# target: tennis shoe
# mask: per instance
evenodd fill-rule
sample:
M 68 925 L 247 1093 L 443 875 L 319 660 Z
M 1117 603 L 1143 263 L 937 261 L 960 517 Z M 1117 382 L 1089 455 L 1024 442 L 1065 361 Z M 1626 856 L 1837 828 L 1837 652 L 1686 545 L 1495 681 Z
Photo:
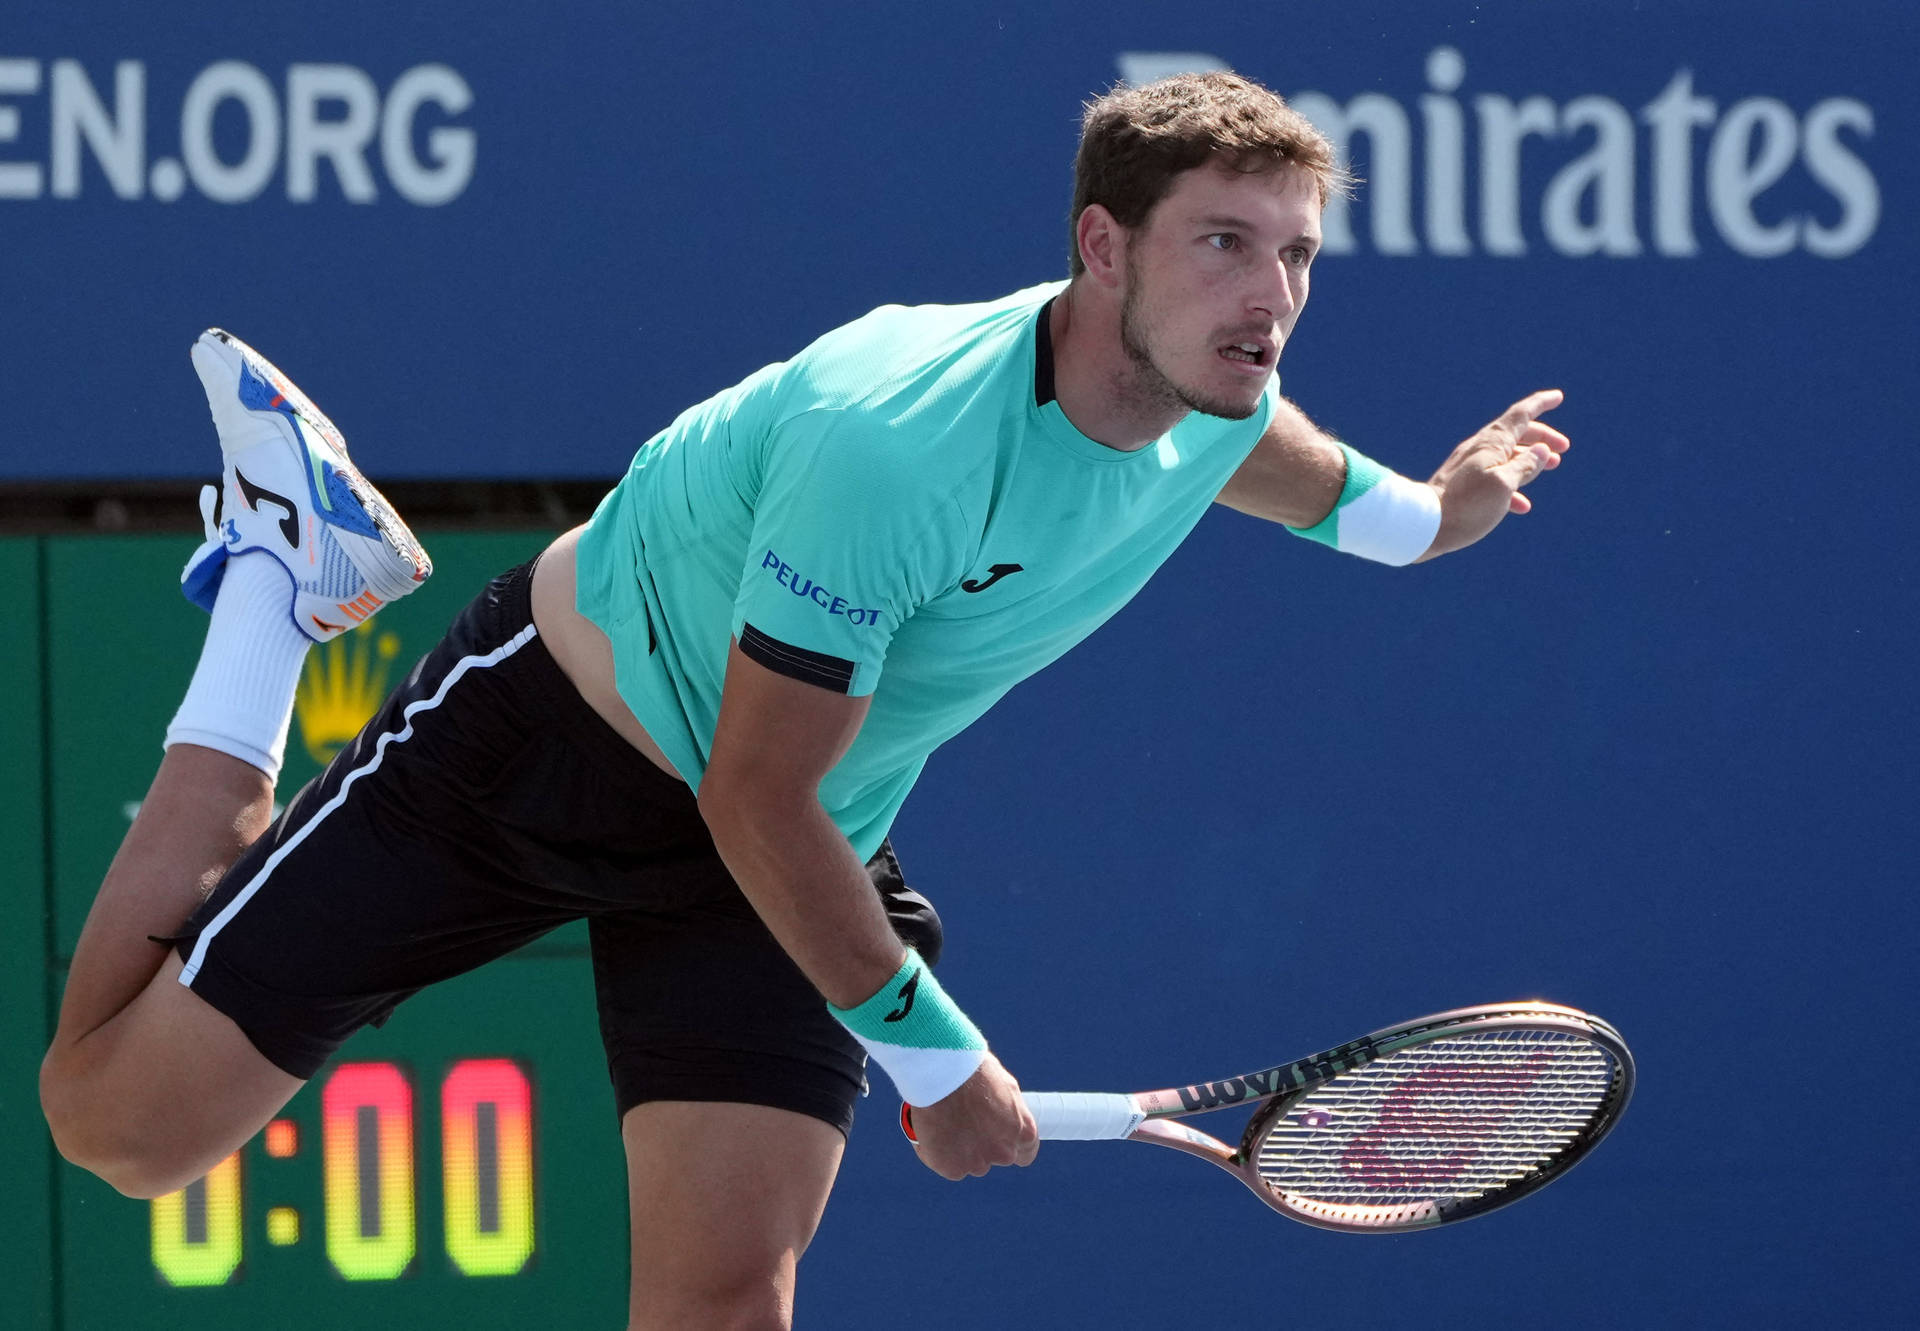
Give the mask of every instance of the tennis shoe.
M 200 502 L 208 536 L 182 570 L 182 591 L 186 598 L 210 612 L 228 559 L 257 551 L 274 558 L 288 575 L 291 592 L 288 611 L 293 623 L 310 639 L 326 642 L 422 584 L 432 571 L 428 555 L 389 503 L 353 466 L 341 433 L 285 375 L 246 344 L 218 328 L 200 335 L 191 351 L 222 446 L 222 485 L 205 487 Z

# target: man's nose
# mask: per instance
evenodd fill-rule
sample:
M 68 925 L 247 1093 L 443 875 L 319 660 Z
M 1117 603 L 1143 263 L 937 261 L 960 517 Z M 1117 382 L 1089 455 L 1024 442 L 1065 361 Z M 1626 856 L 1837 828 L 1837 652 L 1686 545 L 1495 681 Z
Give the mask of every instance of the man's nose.
M 1279 323 L 1292 315 L 1297 304 L 1297 297 L 1285 260 L 1281 259 L 1262 267 L 1257 286 L 1249 295 L 1249 311 L 1262 316 Z

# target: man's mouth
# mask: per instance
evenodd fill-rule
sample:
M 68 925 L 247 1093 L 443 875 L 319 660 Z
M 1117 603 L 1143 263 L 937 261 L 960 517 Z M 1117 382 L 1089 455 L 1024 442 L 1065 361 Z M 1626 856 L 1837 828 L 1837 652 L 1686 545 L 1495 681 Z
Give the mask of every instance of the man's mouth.
M 1276 360 L 1277 348 L 1266 342 L 1250 340 L 1232 344 L 1219 348 L 1218 353 L 1222 358 L 1258 368 L 1269 368 Z

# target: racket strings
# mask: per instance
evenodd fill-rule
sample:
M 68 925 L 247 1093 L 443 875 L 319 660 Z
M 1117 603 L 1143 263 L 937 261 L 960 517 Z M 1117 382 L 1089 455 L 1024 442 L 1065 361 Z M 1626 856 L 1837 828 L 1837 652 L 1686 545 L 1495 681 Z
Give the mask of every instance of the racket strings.
M 1478 1197 L 1534 1173 L 1584 1135 L 1613 1090 L 1617 1067 L 1608 1052 L 1576 1034 L 1550 1030 L 1491 1030 L 1446 1037 L 1397 1052 L 1335 1079 L 1293 1104 L 1260 1141 L 1254 1157 L 1261 1178 L 1279 1193 L 1331 1206 L 1402 1207 L 1438 1199 Z

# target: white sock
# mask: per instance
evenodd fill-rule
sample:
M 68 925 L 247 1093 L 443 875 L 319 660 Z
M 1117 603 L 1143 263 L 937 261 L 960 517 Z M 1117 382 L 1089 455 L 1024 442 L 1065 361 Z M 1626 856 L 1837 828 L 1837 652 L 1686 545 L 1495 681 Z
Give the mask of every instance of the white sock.
M 255 552 L 228 559 L 199 661 L 182 703 L 167 730 L 165 746 L 186 742 L 230 754 L 277 779 L 288 733 L 296 686 L 311 642 L 290 620 L 290 587 L 285 571 L 266 553 Z

